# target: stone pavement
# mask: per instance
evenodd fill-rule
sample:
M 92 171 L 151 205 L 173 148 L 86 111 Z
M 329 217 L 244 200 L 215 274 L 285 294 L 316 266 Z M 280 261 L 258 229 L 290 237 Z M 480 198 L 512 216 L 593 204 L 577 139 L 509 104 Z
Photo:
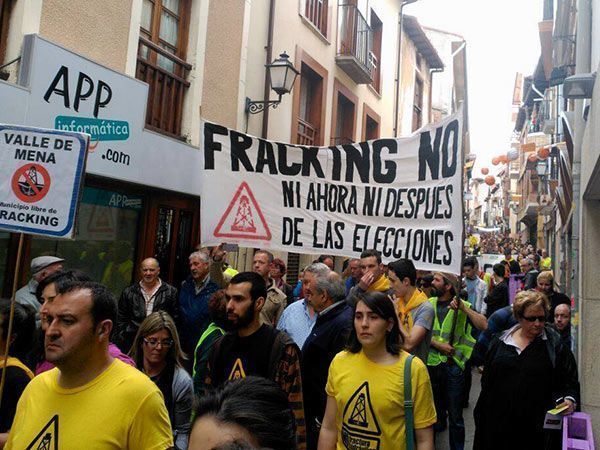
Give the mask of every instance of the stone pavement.
M 471 450 L 473 443 L 475 429 L 473 415 L 473 410 L 479 396 L 481 388 L 480 382 L 481 380 L 481 375 L 475 370 L 473 370 L 473 376 L 471 392 L 470 391 L 469 407 L 463 410 L 463 415 L 465 422 L 466 433 L 465 446 L 465 450 Z M 436 435 L 436 450 L 450 450 L 448 439 L 449 439 L 447 430 Z

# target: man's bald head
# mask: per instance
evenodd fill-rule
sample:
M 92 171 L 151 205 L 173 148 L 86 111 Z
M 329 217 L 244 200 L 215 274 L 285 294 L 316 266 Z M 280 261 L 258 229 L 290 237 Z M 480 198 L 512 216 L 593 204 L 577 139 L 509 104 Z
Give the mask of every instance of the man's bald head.
M 157 259 L 153 257 L 149 257 L 142 261 L 140 269 L 142 277 L 142 283 L 149 286 L 153 286 L 158 282 L 160 273 L 160 267 L 159 263 Z
M 554 311 L 554 321 L 555 325 L 561 332 L 570 326 L 571 313 L 571 309 L 569 305 L 565 304 L 559 304 Z

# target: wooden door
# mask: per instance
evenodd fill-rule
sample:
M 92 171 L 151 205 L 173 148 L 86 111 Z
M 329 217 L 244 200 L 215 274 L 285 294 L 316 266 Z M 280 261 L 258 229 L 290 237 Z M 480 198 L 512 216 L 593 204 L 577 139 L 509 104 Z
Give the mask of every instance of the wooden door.
M 148 226 L 146 227 L 145 256 L 141 257 L 153 256 L 159 261 L 161 269 L 161 278 L 177 287 L 181 285 L 182 281 L 189 275 L 188 260 L 189 255 L 199 243 L 199 199 L 191 197 L 166 196 L 155 196 L 150 199 L 148 214 Z

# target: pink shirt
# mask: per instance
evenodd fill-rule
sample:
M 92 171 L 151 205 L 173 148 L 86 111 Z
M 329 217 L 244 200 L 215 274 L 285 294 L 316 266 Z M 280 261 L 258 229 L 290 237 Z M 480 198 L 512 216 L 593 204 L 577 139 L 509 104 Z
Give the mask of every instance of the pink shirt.
M 121 351 L 115 344 L 109 343 L 108 351 L 111 356 L 120 360 L 134 367 L 136 367 L 135 363 L 130 357 L 123 353 Z M 43 361 L 37 365 L 35 375 L 38 375 L 49 370 L 53 369 L 55 366 L 51 363 L 47 361 Z

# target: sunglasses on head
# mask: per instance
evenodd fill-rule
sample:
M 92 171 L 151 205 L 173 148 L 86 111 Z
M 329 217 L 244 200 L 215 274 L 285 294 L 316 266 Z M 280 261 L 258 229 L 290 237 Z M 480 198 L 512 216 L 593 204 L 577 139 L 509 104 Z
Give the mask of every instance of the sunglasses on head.
M 543 323 L 544 321 L 545 323 L 546 317 L 544 316 L 532 316 L 528 317 L 524 316 L 522 318 L 527 321 L 532 323 L 536 321 L 536 320 Z

